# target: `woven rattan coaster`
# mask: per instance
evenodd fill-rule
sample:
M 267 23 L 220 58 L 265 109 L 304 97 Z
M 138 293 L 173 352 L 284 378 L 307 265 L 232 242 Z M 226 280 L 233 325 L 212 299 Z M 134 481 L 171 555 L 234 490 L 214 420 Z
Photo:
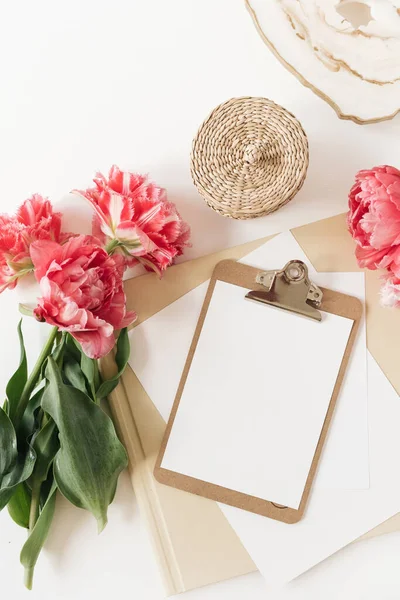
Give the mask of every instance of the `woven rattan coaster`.
M 193 142 L 191 161 L 191 171 L 193 180 L 199 192 L 209 206 L 222 215 L 238 219 L 246 219 L 264 216 L 276 210 L 291 200 L 303 185 L 308 165 L 308 144 L 306 134 L 297 119 L 284 108 L 265 98 L 244 97 L 231 99 L 215 108 L 201 126 Z

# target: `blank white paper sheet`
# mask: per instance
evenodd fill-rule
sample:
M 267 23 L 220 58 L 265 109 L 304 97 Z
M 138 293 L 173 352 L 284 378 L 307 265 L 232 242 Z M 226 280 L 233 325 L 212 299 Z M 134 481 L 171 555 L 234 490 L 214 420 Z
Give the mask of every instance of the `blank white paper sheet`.
M 353 323 L 350 319 L 322 312 L 323 320 L 319 322 L 256 302 L 245 300 L 246 289 L 218 281 L 211 300 L 161 466 L 167 469 L 246 494 L 298 509 Z

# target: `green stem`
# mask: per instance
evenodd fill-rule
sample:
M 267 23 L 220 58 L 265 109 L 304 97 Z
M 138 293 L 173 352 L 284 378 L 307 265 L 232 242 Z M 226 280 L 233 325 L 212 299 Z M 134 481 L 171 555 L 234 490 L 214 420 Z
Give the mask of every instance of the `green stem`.
M 97 398 L 96 392 L 98 388 L 99 390 L 100 384 L 100 375 L 98 361 L 95 359 L 93 359 L 94 364 L 93 373 L 93 380 L 90 384 L 93 400 L 96 404 L 100 404 L 100 400 L 101 399 Z
M 38 515 L 39 509 L 40 494 L 41 486 L 41 480 L 34 483 L 32 489 L 32 493 L 30 510 L 29 519 L 29 533 L 31 533 L 36 523 Z
M 33 390 L 36 384 L 43 364 L 52 350 L 53 344 L 58 332 L 58 330 L 55 326 L 51 331 L 47 341 L 43 348 L 35 365 L 23 389 L 20 400 L 15 413 L 14 423 L 15 429 L 18 429 L 19 425 L 28 403 Z

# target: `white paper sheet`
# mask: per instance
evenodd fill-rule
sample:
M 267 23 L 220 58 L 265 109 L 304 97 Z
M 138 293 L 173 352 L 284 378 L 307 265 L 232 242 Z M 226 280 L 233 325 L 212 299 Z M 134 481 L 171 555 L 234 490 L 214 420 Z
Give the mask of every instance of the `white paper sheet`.
M 249 495 L 298 509 L 354 320 L 323 312 L 321 322 L 299 317 L 295 314 L 245 300 L 245 289 L 218 280 L 214 290 L 161 466 L 170 470 Z
M 362 491 L 348 491 L 313 489 L 304 518 L 298 524 L 288 525 L 220 504 L 222 510 L 234 528 L 268 584 L 281 585 L 292 580 L 360 536 L 400 511 L 400 479 L 398 475 L 398 465 L 400 453 L 400 437 L 398 432 L 400 420 L 400 399 L 373 358 L 369 354 L 368 363 L 368 389 L 370 456 L 370 489 Z
M 130 364 L 147 392 L 165 420 L 168 419 L 208 285 L 207 281 L 131 331 L 130 336 L 132 348 Z M 341 390 L 314 486 L 325 489 L 365 489 L 369 487 L 366 341 L 365 320 L 363 320 Z M 353 295 L 365 302 L 365 290 L 364 273 L 324 274 L 315 272 L 301 248 L 291 233 L 287 232 L 277 236 L 244 258 L 241 262 L 268 269 L 281 267 L 289 260 L 296 258 L 307 262 L 312 279 L 318 284 Z

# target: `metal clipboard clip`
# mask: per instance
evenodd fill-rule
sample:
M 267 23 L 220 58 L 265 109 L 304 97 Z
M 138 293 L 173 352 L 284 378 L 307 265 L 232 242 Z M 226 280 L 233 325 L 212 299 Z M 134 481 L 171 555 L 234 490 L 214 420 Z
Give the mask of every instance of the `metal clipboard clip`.
M 322 318 L 321 314 L 317 308 L 321 305 L 323 294 L 321 290 L 314 284 L 310 280 L 308 276 L 308 269 L 305 263 L 299 260 L 293 260 L 288 262 L 282 270 L 276 270 L 259 272 L 256 278 L 256 282 L 266 288 L 265 290 L 254 290 L 249 292 L 245 297 L 255 301 L 271 305 L 320 321 Z

